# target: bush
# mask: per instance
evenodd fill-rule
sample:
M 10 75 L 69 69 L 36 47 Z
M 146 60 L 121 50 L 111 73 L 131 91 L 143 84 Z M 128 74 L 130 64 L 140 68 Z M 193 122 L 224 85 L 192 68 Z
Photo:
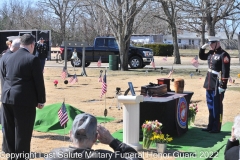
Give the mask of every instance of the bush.
M 154 56 L 172 56 L 173 54 L 173 50 L 174 48 L 172 44 L 144 44 L 143 47 L 147 48 L 151 48 L 153 50 L 154 54 Z

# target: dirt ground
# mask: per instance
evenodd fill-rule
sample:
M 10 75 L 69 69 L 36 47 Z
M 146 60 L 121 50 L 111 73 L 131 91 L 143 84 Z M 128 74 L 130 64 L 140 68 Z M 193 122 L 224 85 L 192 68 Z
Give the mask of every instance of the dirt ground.
M 100 98 L 101 88 L 101 84 L 98 80 L 100 70 L 105 70 L 105 68 L 97 68 L 93 62 L 86 70 L 88 76 L 78 76 L 78 82 L 75 84 L 64 84 L 60 76 L 63 67 L 45 67 L 44 76 L 47 98 L 46 105 L 62 102 L 64 98 L 65 102 L 85 112 L 87 112 L 97 116 L 102 116 L 105 108 L 105 103 L 104 98 Z M 169 70 L 164 68 L 160 74 L 160 69 L 154 70 L 149 65 L 147 68 L 136 70 L 131 70 L 126 72 L 120 71 L 113 71 L 107 70 L 107 82 L 106 107 L 108 110 L 108 116 L 114 117 L 115 121 L 104 124 L 107 129 L 112 133 L 122 128 L 122 110 L 118 110 L 116 107 L 116 99 L 114 99 L 116 87 L 121 87 L 122 95 L 128 87 L 128 82 L 131 81 L 135 89 L 136 94 L 139 95 L 140 93 L 141 86 L 147 85 L 150 82 L 157 83 L 157 78 L 166 78 Z M 205 91 L 202 86 L 205 78 L 206 69 L 201 69 L 201 74 L 197 74 L 194 67 L 192 66 L 187 69 L 175 69 L 172 78 L 183 78 L 185 81 L 184 91 L 193 91 L 192 102 L 198 102 L 199 110 L 196 117 L 195 124 L 198 127 L 202 127 L 207 124 L 208 111 L 207 109 L 205 97 Z M 51 133 L 44 133 L 33 131 L 33 135 L 31 145 L 31 151 L 37 153 L 46 153 L 54 148 L 62 146 L 67 146 L 72 145 L 67 134 L 66 138 L 64 142 L 64 137 Z M 223 124 L 228 121 L 232 121 L 235 116 L 240 113 L 240 109 L 236 102 L 239 97 L 239 91 L 232 90 L 231 88 L 236 88 L 240 87 L 240 79 L 237 78 L 238 70 L 236 69 L 231 69 L 231 76 L 235 79 L 235 83 L 228 83 L 229 90 L 227 90 L 223 103 L 224 105 Z M 169 57 L 167 62 L 161 62 L 160 58 L 156 57 L 155 61 L 157 65 L 163 63 L 170 68 L 174 58 Z M 111 148 L 103 144 L 98 143 L 93 146 L 94 149 L 103 149 L 112 150 Z M 72 68 L 68 68 L 69 73 L 74 74 L 80 74 L 83 69 L 79 68 L 76 69 Z M 173 157 L 158 157 L 156 158 L 149 156 L 143 158 L 147 160 L 158 159 L 166 159 L 170 160 L 175 158 Z M 182 64 L 189 64 L 192 58 L 182 57 Z M 58 79 L 59 83 L 58 86 L 54 87 L 53 81 Z M 239 65 L 237 63 L 238 59 L 236 59 L 233 65 Z M 2 141 L 2 133 L 0 133 L 0 141 Z M 206 63 L 200 60 L 200 64 L 206 64 Z M 171 89 L 174 89 L 172 81 L 171 83 Z M 190 73 L 194 74 L 192 78 L 190 77 Z M 108 108 L 112 105 L 111 109 Z M 42 157 L 37 159 L 43 159 Z

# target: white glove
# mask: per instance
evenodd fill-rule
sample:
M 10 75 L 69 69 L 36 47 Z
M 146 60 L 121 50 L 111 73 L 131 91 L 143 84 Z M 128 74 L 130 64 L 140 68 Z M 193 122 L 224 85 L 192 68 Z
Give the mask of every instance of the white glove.
M 209 44 L 205 44 L 200 48 L 205 49 L 210 46 L 209 45 Z
M 220 94 L 225 91 L 225 89 L 218 87 L 219 93 Z

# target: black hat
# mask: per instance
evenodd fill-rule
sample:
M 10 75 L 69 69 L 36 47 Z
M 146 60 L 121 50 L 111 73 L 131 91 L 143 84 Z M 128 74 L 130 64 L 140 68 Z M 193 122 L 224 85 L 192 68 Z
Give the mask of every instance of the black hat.
M 40 40 L 44 40 L 43 37 L 40 37 L 39 41 Z

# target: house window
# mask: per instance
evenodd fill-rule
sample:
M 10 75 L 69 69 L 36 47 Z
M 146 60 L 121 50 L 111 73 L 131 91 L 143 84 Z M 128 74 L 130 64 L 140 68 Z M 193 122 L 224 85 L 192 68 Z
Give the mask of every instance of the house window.
M 181 43 L 181 39 L 178 39 L 178 43 Z
M 194 45 L 194 40 L 192 40 L 192 45 Z
M 189 45 L 191 45 L 191 39 L 189 39 Z

